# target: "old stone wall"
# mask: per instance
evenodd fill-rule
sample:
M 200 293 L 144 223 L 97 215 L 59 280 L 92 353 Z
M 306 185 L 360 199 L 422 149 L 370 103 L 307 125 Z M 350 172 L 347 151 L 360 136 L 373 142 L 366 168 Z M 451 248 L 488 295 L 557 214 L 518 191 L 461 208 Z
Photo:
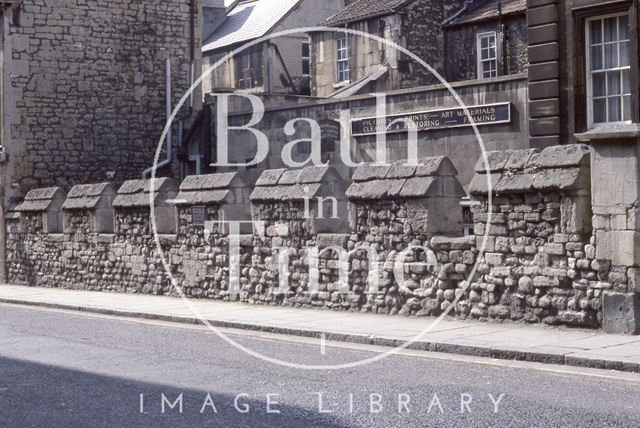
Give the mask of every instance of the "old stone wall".
M 3 86 L 4 109 L 2 144 L 8 155 L 8 197 L 21 198 L 32 188 L 55 184 L 66 189 L 77 183 L 111 180 L 118 183 L 138 176 L 153 163 L 153 156 L 165 123 L 165 58 L 172 58 L 173 104 L 178 100 L 190 85 L 191 55 L 190 1 L 146 0 L 24 0 L 13 10 L 4 13 Z M 200 64 L 201 0 L 195 0 L 194 52 L 197 70 Z
M 504 32 L 499 21 L 478 24 L 452 27 L 445 29 L 445 41 L 447 54 L 444 59 L 444 76 L 449 81 L 472 80 L 478 78 L 477 61 L 477 34 L 485 32 L 495 31 L 497 35 L 498 55 L 498 75 L 526 73 L 528 65 L 526 16 L 522 15 L 504 19 Z
M 191 195 L 178 204 L 176 234 L 160 236 L 160 244 L 177 284 L 188 297 L 241 301 L 251 303 L 421 316 L 447 314 L 458 318 L 599 327 L 603 322 L 603 298 L 609 292 L 633 292 L 633 269 L 600 258 L 592 221 L 589 151 L 585 146 L 556 146 L 540 152 L 533 150 L 489 152 L 487 164 L 480 160 L 470 190 L 475 200 L 472 210 L 475 224 L 473 236 L 454 236 L 446 227 L 459 221 L 440 215 L 439 208 L 462 189 L 448 183 L 456 176 L 447 158 L 426 158 L 413 168 L 398 164 L 361 166 L 354 172 L 354 182 L 348 191 L 350 226 L 344 233 L 330 233 L 312 216 L 307 219 L 298 186 L 303 182 L 321 195 L 330 175 L 327 168 L 266 171 L 251 194 L 253 233 L 234 236 L 221 220 L 225 204 L 238 202 L 220 187 L 233 180 L 206 176 L 182 185 L 180 195 Z M 124 184 L 115 200 L 114 234 L 98 234 L 91 230 L 91 210 L 65 211 L 65 234 L 45 233 L 42 212 L 23 211 L 7 223 L 8 270 L 11 284 L 170 295 L 178 294 L 164 269 L 150 227 L 149 207 L 139 206 L 130 192 L 135 186 Z M 239 289 L 232 291 L 230 275 L 235 268 L 240 275 Z M 204 207 L 204 224 L 196 221 L 196 206 Z M 239 243 L 238 255 L 230 254 L 230 240 Z M 196 190 L 206 183 L 223 191 Z M 136 188 L 147 189 L 149 183 L 139 182 Z M 449 206 L 450 217 L 459 215 Z M 28 210 L 40 205 L 25 205 Z

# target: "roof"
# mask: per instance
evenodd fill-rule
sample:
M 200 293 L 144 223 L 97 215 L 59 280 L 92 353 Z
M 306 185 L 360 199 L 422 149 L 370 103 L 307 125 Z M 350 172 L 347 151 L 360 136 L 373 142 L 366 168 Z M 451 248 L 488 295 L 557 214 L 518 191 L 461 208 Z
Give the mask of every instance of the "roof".
M 300 169 L 281 169 L 265 170 L 256 182 L 256 186 L 250 196 L 251 201 L 294 201 L 303 200 L 306 198 L 314 198 L 319 195 L 322 185 L 336 179 L 336 174 L 332 167 L 324 165 L 310 166 Z
M 487 175 L 491 175 L 491 193 L 524 193 L 538 191 L 564 191 L 587 190 L 590 184 L 590 151 L 588 146 L 580 144 L 573 145 L 551 146 L 540 152 L 536 149 L 492 151 L 486 153 L 487 159 L 481 157 L 478 161 L 475 168 L 476 173 L 470 184 L 470 194 L 475 195 L 485 195 L 489 192 Z
M 237 195 L 231 191 L 235 188 L 247 187 L 237 172 L 230 172 L 228 173 L 222 173 L 206 175 L 198 175 L 186 177 L 180 187 L 180 193 L 176 196 L 175 205 L 179 205 L 219 204 L 229 202 L 237 202 Z M 230 197 L 236 196 L 235 199 Z
M 390 67 L 386 64 L 379 67 L 374 71 L 365 76 L 358 80 L 342 88 L 330 95 L 330 98 L 334 98 L 338 99 L 350 97 L 357 94 L 370 83 L 376 81 L 385 75 L 386 75 Z
M 112 196 L 116 192 L 115 191 L 110 183 L 100 183 L 96 184 L 77 185 L 72 188 L 68 194 L 66 199 L 63 205 L 63 209 L 68 210 L 72 210 L 93 209 L 97 208 L 103 195 Z
M 524 14 L 527 9 L 527 0 L 474 0 L 473 3 L 462 9 L 460 14 L 451 18 L 446 22 L 446 26 L 452 26 L 477 23 L 494 20 L 499 18 L 499 6 L 502 2 L 502 17 Z
M 353 183 L 347 191 L 347 197 L 351 200 L 367 200 L 399 198 L 403 199 L 424 198 L 437 194 L 440 189 L 438 179 L 442 177 L 452 177 L 456 175 L 457 171 L 451 161 L 446 157 L 431 157 L 418 160 L 416 164 L 410 164 L 405 160 L 382 164 L 369 163 L 360 165 L 356 170 L 353 176 Z
M 52 187 L 50 188 L 34 189 L 28 192 L 23 202 L 15 207 L 13 211 L 22 212 L 24 211 L 33 212 L 47 211 L 52 207 L 53 202 L 57 200 L 61 204 L 65 197 L 64 191 L 58 187 Z
M 118 208 L 141 207 L 150 207 L 150 196 L 152 180 L 130 180 L 123 183 L 119 189 L 113 202 L 113 206 Z M 174 180 L 167 178 L 155 178 L 153 183 L 154 197 L 154 205 L 165 203 L 164 197 L 170 195 L 175 195 L 177 189 L 177 185 Z
M 205 41 L 202 52 L 214 51 L 264 36 L 276 26 L 301 0 L 250 0 L 238 2 L 227 14 L 226 20 Z
M 326 20 L 326 25 L 333 26 L 360 21 L 374 17 L 392 14 L 414 0 L 356 0 L 341 11 Z

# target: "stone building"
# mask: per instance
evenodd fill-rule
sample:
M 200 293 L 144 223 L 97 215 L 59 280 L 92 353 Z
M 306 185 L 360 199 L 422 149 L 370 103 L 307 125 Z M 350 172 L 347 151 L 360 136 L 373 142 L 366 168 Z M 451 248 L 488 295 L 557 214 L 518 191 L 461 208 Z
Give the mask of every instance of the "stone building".
M 238 53 L 215 70 L 203 85 L 205 93 L 215 90 L 242 90 L 247 92 L 263 94 L 287 94 L 310 95 L 309 81 L 310 69 L 309 36 L 304 33 L 283 36 L 254 45 Z M 270 34 L 298 28 L 315 26 L 344 7 L 345 0 L 244 0 L 235 2 L 228 9 L 225 20 L 205 39 L 203 46 L 204 63 L 205 71 L 234 50 L 251 41 Z
M 449 82 L 487 78 L 526 72 L 526 0 L 506 0 L 501 2 L 489 0 L 439 2 L 428 0 L 399 1 L 395 0 L 359 0 L 353 2 L 341 12 L 329 18 L 325 24 L 330 27 L 342 28 L 374 35 L 394 45 L 358 35 L 339 32 L 316 33 L 312 38 L 312 94 L 323 97 L 344 97 L 378 91 L 386 91 L 441 83 L 437 77 L 414 59 L 392 46 L 397 45 L 418 56 Z M 484 68 L 483 72 L 478 71 L 479 67 Z
M 354 34 L 335 32 L 314 33 L 312 40 L 312 94 L 322 97 L 345 97 L 357 94 L 421 86 L 438 82 L 437 78 L 422 66 L 390 45 L 376 40 Z M 356 0 L 325 22 L 327 26 L 352 30 L 371 34 L 409 50 L 440 72 L 443 70 L 444 38 L 439 25 L 463 6 L 464 0 L 444 2 L 429 0 Z
M 445 41 L 445 76 L 448 81 L 479 79 L 526 72 L 528 63 L 527 48 L 526 0 L 505 0 L 500 2 L 487 0 L 468 3 L 457 13 L 446 20 L 443 26 Z
M 166 104 L 173 105 L 190 85 L 192 72 L 201 65 L 202 0 L 167 1 L 163 0 L 130 1 L 124 0 L 17 0 L 1 2 L 2 42 L 0 74 L 2 107 L 0 111 L 1 130 L 0 137 L 0 204 L 8 209 L 35 187 L 59 186 L 67 190 L 77 184 L 108 181 L 120 182 L 141 176 L 144 170 L 150 167 L 166 120 Z M 187 121 L 192 111 L 200 109 L 200 95 L 180 113 L 180 118 Z M 167 75 L 169 62 L 172 97 L 167 104 Z M 0 214 L 0 226 L 4 224 Z
M 89 3 L 79 0 L 21 0 L 3 12 L 2 87 L 2 145 L 7 161 L 3 166 L 4 187 L 8 198 L 24 196 L 29 189 L 50 183 L 68 189 L 78 183 L 105 180 L 122 181 L 140 176 L 151 164 L 165 121 L 166 60 L 171 60 L 172 105 L 189 86 L 191 69 L 199 65 L 201 56 L 202 0 L 168 2 L 161 0 L 138 2 L 115 0 L 99 0 Z

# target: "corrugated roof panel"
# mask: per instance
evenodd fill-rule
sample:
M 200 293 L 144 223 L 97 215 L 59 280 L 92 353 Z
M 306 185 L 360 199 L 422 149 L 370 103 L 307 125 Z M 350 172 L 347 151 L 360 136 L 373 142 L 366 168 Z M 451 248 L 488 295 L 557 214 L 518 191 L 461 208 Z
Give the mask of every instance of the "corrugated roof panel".
M 228 14 L 225 21 L 207 40 L 202 50 L 205 52 L 212 51 L 231 46 L 242 42 L 246 42 L 265 35 L 301 1 L 299 0 L 252 0 L 238 3 Z

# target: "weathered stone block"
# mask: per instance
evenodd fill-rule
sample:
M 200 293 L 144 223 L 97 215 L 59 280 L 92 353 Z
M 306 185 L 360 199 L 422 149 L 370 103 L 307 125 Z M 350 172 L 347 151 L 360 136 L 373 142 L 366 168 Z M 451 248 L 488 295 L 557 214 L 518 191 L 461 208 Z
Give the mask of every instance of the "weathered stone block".
M 640 295 L 636 293 L 624 293 L 604 292 L 602 299 L 603 323 L 603 330 L 608 333 L 615 334 L 640 334 Z

